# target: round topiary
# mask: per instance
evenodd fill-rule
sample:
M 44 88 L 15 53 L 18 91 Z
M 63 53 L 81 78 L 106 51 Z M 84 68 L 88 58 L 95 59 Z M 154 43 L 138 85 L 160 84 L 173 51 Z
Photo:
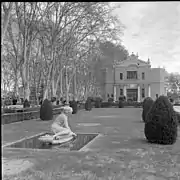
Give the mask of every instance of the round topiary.
M 85 110 L 90 111 L 91 111 L 92 107 L 92 104 L 90 99 L 87 99 L 86 103 L 85 104 Z
M 118 106 L 119 108 L 123 108 L 124 106 L 123 100 L 119 100 Z
M 144 99 L 143 104 L 142 120 L 145 122 L 146 121 L 146 117 L 152 106 L 154 102 L 152 98 L 148 97 Z
M 176 113 L 178 123 L 180 124 L 180 113 L 175 111 L 175 115 Z
M 95 103 L 95 108 L 101 108 L 101 100 L 98 96 L 98 98 L 96 98 Z
M 12 101 L 14 106 L 15 105 L 17 104 L 17 99 L 14 98 Z
M 51 102 L 47 99 L 45 99 L 42 104 L 40 110 L 40 119 L 43 120 L 52 120 L 53 118 L 53 110 Z
M 142 107 L 143 108 L 144 108 L 144 104 L 145 104 L 147 100 L 152 99 L 151 97 L 147 97 L 143 100 Z
M 145 125 L 144 132 L 146 137 L 148 141 L 152 143 L 165 144 L 172 144 L 176 142 L 177 136 L 177 130 L 178 126 L 177 117 L 175 114 L 173 107 L 166 96 L 160 96 L 154 103 L 147 115 Z
M 177 118 L 179 125 L 180 123 L 180 113 L 177 113 Z
M 30 106 L 30 104 L 28 100 L 26 98 L 23 104 L 23 108 L 29 108 Z
M 72 110 L 72 114 L 76 114 L 78 110 L 78 105 L 76 101 L 74 100 L 69 102 L 70 106 L 71 108 L 72 106 L 73 112 Z
M 111 107 L 113 103 L 113 98 L 108 98 L 108 106 Z

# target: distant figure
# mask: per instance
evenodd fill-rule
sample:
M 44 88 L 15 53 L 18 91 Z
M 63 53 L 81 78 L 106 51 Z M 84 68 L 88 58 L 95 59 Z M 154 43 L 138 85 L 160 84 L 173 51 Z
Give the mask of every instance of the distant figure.
M 65 107 L 61 107 L 61 114 L 57 116 L 53 123 L 51 127 L 51 129 L 55 135 L 53 137 L 54 140 L 56 140 L 60 138 L 66 138 L 71 136 L 76 137 L 76 134 L 72 132 L 69 126 L 68 121 L 68 117 L 67 115 L 72 113 L 72 108 L 68 106 L 63 106 Z
M 21 99 L 21 104 L 25 103 L 24 102 L 24 99 L 23 98 L 19 98 Z
M 43 99 L 40 99 L 39 104 L 40 105 L 42 105 Z
M 60 99 L 61 104 L 63 104 L 63 100 L 64 101 L 62 96 Z
M 124 101 L 126 101 L 126 96 L 124 96 Z
M 174 103 L 174 100 L 171 98 L 169 100 L 173 106 Z
M 17 98 L 13 98 L 12 102 L 14 106 L 15 105 L 17 104 Z
M 156 99 L 158 99 L 158 94 L 156 94 Z
M 56 102 L 56 105 L 59 105 L 60 101 L 58 99 Z

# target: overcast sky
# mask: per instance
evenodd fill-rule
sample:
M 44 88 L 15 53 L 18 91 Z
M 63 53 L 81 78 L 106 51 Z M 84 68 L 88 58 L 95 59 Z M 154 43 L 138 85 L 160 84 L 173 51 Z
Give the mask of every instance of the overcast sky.
M 136 54 L 138 52 L 140 59 L 147 60 L 149 56 L 153 67 L 164 66 L 168 72 L 180 72 L 180 2 L 168 2 L 117 2 L 122 7 L 115 11 L 121 21 L 126 27 L 124 31 L 124 36 L 122 37 L 123 43 L 129 51 L 130 53 L 133 52 Z

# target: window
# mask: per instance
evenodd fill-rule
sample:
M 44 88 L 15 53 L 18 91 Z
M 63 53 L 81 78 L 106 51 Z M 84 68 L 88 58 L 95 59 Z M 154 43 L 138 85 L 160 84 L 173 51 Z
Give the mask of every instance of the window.
M 145 78 L 145 73 L 143 71 L 142 76 L 143 81 Z
M 145 90 L 146 89 L 142 88 L 142 98 L 146 97 L 145 96 Z
M 137 79 L 137 71 L 127 71 L 127 79 Z
M 120 96 L 123 96 L 123 89 L 120 89 Z
M 120 80 L 123 80 L 123 73 L 120 73 Z

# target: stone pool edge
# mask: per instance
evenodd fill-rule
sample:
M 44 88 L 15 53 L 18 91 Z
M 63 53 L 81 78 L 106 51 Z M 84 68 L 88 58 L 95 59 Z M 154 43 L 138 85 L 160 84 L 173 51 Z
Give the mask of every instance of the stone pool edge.
M 40 149 L 24 148 L 19 148 L 9 147 L 13 144 L 20 142 L 24 140 L 30 139 L 37 136 L 47 133 L 47 131 L 45 131 L 40 133 L 27 137 L 23 138 L 13 142 L 11 142 L 1 146 L 1 147 L 6 149 L 7 150 L 21 150 L 28 151 L 26 150 L 35 151 L 33 152 L 38 151 L 46 151 L 50 152 L 48 151 L 53 151 L 57 152 L 57 150 L 56 149 L 52 150 L 51 148 L 51 150 L 47 149 Z M 80 149 L 77 151 L 72 151 L 75 152 L 85 152 L 90 151 L 90 147 L 98 138 L 103 137 L 103 134 L 101 134 L 97 132 L 98 133 L 89 133 L 90 134 L 98 135 L 94 138 L 88 143 Z M 88 134 L 88 133 L 78 132 L 75 133 L 80 134 Z M 62 151 L 59 152 L 63 152 L 62 153 L 64 152 L 67 153 L 67 151 L 60 150 Z
M 94 142 L 95 144 L 95 142 L 98 138 L 103 137 L 103 134 L 97 133 L 90 133 L 92 134 L 96 134 L 98 135 L 87 144 L 78 151 L 80 152 L 84 152 L 91 151 L 90 147 Z

